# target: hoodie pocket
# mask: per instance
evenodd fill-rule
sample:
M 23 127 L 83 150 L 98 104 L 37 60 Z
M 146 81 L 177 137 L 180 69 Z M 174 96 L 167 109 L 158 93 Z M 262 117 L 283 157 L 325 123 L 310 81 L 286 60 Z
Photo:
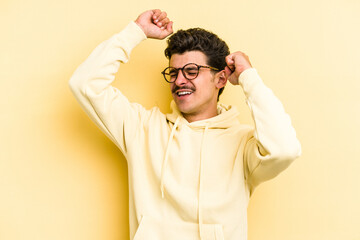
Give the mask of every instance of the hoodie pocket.
M 185 240 L 200 240 L 199 231 L 199 225 L 195 223 L 183 222 L 173 222 L 166 220 L 158 220 L 148 216 L 143 216 L 141 220 L 138 228 L 133 239 L 134 240 Z M 224 240 L 223 229 L 222 224 L 202 224 L 202 240 Z

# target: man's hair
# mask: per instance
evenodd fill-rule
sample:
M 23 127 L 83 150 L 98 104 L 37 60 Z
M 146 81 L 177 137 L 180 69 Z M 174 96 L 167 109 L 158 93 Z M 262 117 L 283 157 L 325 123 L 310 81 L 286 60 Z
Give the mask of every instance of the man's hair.
M 207 56 L 207 64 L 212 67 L 222 70 L 227 66 L 225 59 L 226 56 L 230 54 L 229 48 L 226 43 L 215 34 L 204 29 L 200 28 L 193 28 L 185 30 L 179 30 L 174 34 L 168 38 L 167 42 L 168 46 L 165 50 L 165 55 L 169 60 L 173 54 L 182 54 L 189 51 L 200 51 Z M 217 101 L 219 97 L 223 91 L 224 87 L 219 90 Z

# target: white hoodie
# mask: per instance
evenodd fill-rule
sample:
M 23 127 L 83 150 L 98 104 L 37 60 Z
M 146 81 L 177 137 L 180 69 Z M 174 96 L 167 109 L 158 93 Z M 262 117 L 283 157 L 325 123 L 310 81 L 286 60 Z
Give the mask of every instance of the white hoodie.
M 285 112 L 281 103 L 263 83 L 255 69 L 245 70 L 240 76 L 239 81 L 243 88 L 254 119 L 256 128 L 240 124 L 237 117 L 240 113 L 231 106 L 218 105 L 218 115 L 209 119 L 189 123 L 181 114 L 174 103 L 171 104 L 172 113 L 165 115 L 156 108 L 147 111 L 140 104 L 132 103 L 117 89 L 111 86 L 120 64 L 128 61 L 131 50 L 146 37 L 142 30 L 132 21 L 125 29 L 99 45 L 73 75 L 69 84 L 75 96 L 89 116 L 120 149 L 128 161 L 129 195 L 130 239 L 139 240 L 213 240 L 217 239 L 236 240 L 247 240 L 247 208 L 250 195 L 257 185 L 276 176 L 287 167 L 302 151 L 289 117 Z

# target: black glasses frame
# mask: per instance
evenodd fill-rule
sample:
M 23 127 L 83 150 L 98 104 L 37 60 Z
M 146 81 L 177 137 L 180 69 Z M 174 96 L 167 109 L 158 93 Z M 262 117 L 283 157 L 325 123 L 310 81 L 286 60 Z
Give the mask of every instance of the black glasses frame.
M 207 68 L 215 71 L 219 71 L 219 69 L 213 67 L 207 66 L 199 65 L 195 63 L 188 63 L 181 68 L 168 67 L 164 69 L 161 73 L 166 81 L 169 83 L 171 83 L 175 82 L 178 76 L 179 72 L 180 69 L 183 75 L 187 80 L 191 80 L 195 79 L 199 75 L 200 69 L 201 68 Z M 197 72 L 195 76 L 193 77 L 188 77 L 186 72 L 183 70 L 190 65 L 195 65 L 197 68 Z M 168 69 L 172 69 L 176 70 L 176 75 L 173 81 L 167 79 L 167 76 L 169 76 L 171 80 L 171 78 L 170 74 L 166 72 Z

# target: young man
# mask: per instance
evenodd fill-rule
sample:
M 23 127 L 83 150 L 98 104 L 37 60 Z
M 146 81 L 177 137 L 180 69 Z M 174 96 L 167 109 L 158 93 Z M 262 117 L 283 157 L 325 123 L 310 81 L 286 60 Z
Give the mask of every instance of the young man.
M 243 240 L 247 239 L 247 206 L 251 194 L 260 183 L 274 177 L 286 168 L 302 151 L 289 118 L 280 102 L 264 84 L 251 65 L 247 56 L 239 51 L 230 55 L 227 45 L 214 34 L 201 29 L 193 29 L 177 32 L 169 38 L 165 53 L 169 60 L 169 67 L 162 72 L 171 89 L 173 98 L 171 114 L 162 114 L 157 107 L 146 111 L 141 105 L 129 102 L 119 90 L 111 86 L 120 64 L 128 61 L 131 50 L 145 38 L 163 39 L 172 33 L 172 22 L 167 18 L 166 13 L 159 10 L 150 10 L 140 15 L 135 22 L 131 22 L 125 29 L 97 47 L 88 58 L 75 72 L 70 81 L 72 91 L 84 109 L 92 119 L 121 150 L 128 162 L 129 180 L 129 192 L 130 238 L 137 240 L 147 239 L 156 240 L 212 239 Z M 240 124 L 237 119 L 238 111 L 230 106 L 225 106 L 217 103 L 218 97 L 227 81 L 235 85 L 241 85 L 246 95 L 248 104 L 252 112 L 256 128 Z

